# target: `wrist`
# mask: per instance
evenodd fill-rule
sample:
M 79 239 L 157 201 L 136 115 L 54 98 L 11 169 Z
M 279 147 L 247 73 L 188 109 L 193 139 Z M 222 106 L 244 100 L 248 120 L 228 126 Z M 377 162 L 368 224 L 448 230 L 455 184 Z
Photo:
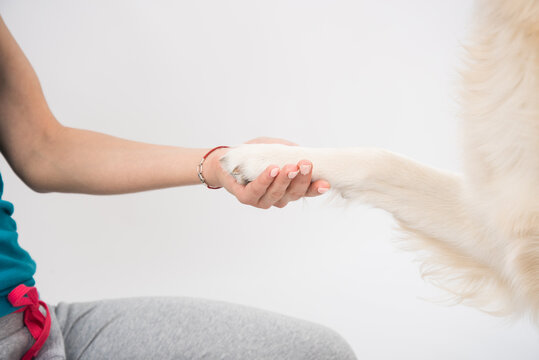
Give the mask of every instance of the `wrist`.
M 208 149 L 205 152 L 205 157 L 201 173 L 203 177 L 205 183 L 208 187 L 213 188 L 217 188 L 222 187 L 222 180 L 223 170 L 220 164 L 219 160 L 228 150 L 225 148 L 213 148 L 216 150 Z

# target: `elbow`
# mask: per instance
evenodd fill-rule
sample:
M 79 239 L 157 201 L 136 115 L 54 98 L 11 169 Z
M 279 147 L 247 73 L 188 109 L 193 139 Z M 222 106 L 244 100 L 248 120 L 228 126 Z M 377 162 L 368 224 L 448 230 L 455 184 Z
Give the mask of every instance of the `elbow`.
M 13 159 L 11 163 L 13 169 L 19 178 L 32 190 L 38 193 L 49 193 L 54 191 L 54 175 L 57 167 L 56 162 L 59 160 L 55 159 L 57 152 L 53 150 L 60 135 L 62 126 L 60 124 L 57 128 L 51 129 L 40 134 L 26 150 Z
M 49 193 L 53 192 L 53 190 L 42 184 L 38 182 L 26 182 L 25 180 L 25 184 L 33 191 L 39 193 Z
M 47 178 L 47 174 L 41 169 L 37 168 L 32 164 L 32 160 L 26 162 L 26 164 L 19 168 L 15 166 L 12 168 L 21 181 L 29 188 L 33 191 L 39 193 L 48 193 L 53 191 L 48 184 Z

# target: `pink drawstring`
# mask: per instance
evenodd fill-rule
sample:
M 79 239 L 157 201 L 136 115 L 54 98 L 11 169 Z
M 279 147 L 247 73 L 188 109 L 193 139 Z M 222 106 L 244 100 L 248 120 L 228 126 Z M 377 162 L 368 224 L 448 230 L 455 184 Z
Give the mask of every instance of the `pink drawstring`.
M 21 360 L 30 360 L 35 356 L 36 356 L 48 338 L 50 332 L 51 322 L 49 310 L 45 302 L 39 300 L 39 296 L 35 287 L 29 287 L 23 284 L 19 285 L 8 294 L 8 301 L 15 307 L 22 307 L 15 312 L 19 312 L 24 311 L 24 322 L 30 333 L 35 340 L 34 344 L 26 353 Z M 40 310 L 40 305 L 44 307 L 46 311 L 46 316 L 43 315 Z

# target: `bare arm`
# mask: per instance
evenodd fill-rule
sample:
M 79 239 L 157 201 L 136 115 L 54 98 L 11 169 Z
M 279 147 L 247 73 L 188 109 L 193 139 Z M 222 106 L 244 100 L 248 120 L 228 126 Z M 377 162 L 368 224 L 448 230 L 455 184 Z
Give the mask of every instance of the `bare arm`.
M 74 192 L 96 194 L 117 194 L 199 183 L 196 166 L 208 149 L 195 149 L 149 144 L 126 140 L 95 132 L 62 126 L 54 117 L 47 104 L 37 77 L 31 65 L 0 17 L 0 150 L 19 177 L 34 190 L 41 192 Z M 260 207 L 281 206 L 304 195 L 312 196 L 318 194 L 318 189 L 330 187 L 325 181 L 309 185 L 312 174 L 299 175 L 293 180 L 288 178 L 288 174 L 297 171 L 300 164 L 291 164 L 280 170 L 277 176 L 271 176 L 274 166 L 270 167 L 258 179 L 247 186 L 238 185 L 220 166 L 217 160 L 226 150 L 213 153 L 205 165 L 204 174 L 209 184 L 216 186 L 223 186 L 244 203 Z
M 207 150 L 154 145 L 125 140 L 94 132 L 64 127 L 55 119 L 46 102 L 37 77 L 31 65 L 5 25 L 0 18 L 0 149 L 16 173 L 33 189 L 44 192 L 53 191 L 102 194 L 121 193 L 197 183 L 196 164 Z M 208 181 L 217 181 L 213 177 Z

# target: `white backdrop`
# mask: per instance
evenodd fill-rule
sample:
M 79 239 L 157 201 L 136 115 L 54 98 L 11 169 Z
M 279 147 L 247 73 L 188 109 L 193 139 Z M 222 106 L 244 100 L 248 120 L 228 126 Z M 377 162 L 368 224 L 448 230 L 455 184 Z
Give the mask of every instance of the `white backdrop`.
M 286 138 L 308 146 L 381 146 L 411 156 L 430 165 L 459 171 L 455 93 L 458 82 L 459 42 L 464 41 L 471 10 L 471 1 L 414 0 L 410 1 L 163 1 L 41 1 L 19 0 L 0 3 L 0 13 L 36 69 L 53 112 L 63 124 L 147 142 L 196 147 L 236 144 L 260 135 Z M 538 331 L 526 321 L 510 323 L 462 306 L 445 307 L 420 299 L 441 294 L 421 281 L 412 255 L 398 251 L 390 242 L 396 236 L 392 219 L 382 211 L 356 207 L 343 209 L 318 198 L 267 211 L 242 206 L 224 191 L 211 191 L 199 186 L 119 196 L 97 196 L 33 193 L 20 182 L 3 159 L 0 165 L 5 181 L 5 198 L 14 202 L 21 243 L 38 262 L 37 280 L 43 297 L 52 303 L 135 296 L 193 296 L 241 303 L 315 321 L 335 329 L 347 339 L 361 359 L 538 359 L 539 351 Z

